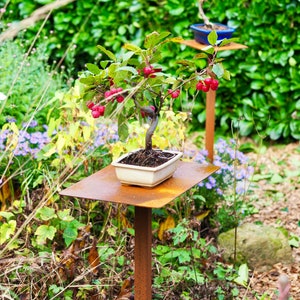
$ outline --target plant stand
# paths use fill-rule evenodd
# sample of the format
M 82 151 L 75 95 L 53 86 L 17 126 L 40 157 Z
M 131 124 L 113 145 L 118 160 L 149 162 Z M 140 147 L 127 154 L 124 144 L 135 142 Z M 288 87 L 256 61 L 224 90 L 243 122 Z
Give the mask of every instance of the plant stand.
M 203 165 L 193 162 L 179 162 L 178 167 L 173 176 L 159 185 L 153 188 L 145 188 L 137 186 L 129 186 L 120 184 L 116 177 L 114 168 L 111 165 L 61 191 L 59 195 L 89 199 L 131 205 L 135 206 L 135 219 L 134 223 L 135 235 L 135 242 L 134 259 L 135 263 L 134 272 L 134 287 L 135 299 L 140 300 L 152 300 L 152 231 L 151 227 L 152 223 L 152 208 L 161 208 L 218 170 L 220 168 L 212 165 Z
M 206 95 L 206 113 L 205 136 L 205 146 L 208 153 L 209 162 L 213 162 L 214 152 L 214 143 L 215 121 L 215 109 L 216 91 L 209 90 Z M 249 48 L 245 45 L 233 42 L 225 46 L 217 47 L 218 51 L 234 50 Z M 202 50 L 208 47 L 208 45 L 201 44 L 193 40 L 182 40 L 181 43 L 185 45 L 193 48 L 198 50 Z

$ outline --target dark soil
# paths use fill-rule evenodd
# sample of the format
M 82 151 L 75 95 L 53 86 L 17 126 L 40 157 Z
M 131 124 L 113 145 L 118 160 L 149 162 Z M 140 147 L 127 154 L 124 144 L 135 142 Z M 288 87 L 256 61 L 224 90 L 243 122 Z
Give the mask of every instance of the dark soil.
M 202 29 L 209 30 L 216 30 L 220 31 L 224 30 L 228 30 L 228 27 L 224 25 L 213 24 L 213 26 L 205 25 L 200 25 L 196 26 Z
M 167 152 L 165 152 L 161 150 L 149 150 L 141 149 L 131 154 L 120 161 L 120 163 L 125 164 L 140 166 L 149 167 L 155 167 L 159 166 L 173 158 L 175 154 Z

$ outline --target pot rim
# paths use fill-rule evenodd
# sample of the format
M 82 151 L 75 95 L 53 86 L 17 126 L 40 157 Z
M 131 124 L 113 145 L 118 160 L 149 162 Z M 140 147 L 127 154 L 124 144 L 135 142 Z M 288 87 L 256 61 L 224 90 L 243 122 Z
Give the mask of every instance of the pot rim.
M 117 167 L 123 167 L 129 169 L 135 169 L 149 171 L 157 171 L 163 168 L 168 164 L 172 163 L 174 161 L 178 160 L 183 154 L 183 152 L 175 150 L 169 150 L 153 149 L 156 150 L 171 153 L 175 154 L 175 156 L 169 160 L 162 164 L 156 167 L 148 167 L 133 165 L 128 164 L 120 163 L 121 160 L 132 153 L 134 153 L 144 148 L 140 148 L 129 152 L 122 155 L 111 163 L 112 166 Z
M 196 23 L 198 24 L 193 24 L 190 26 L 190 30 L 191 29 L 195 31 L 200 32 L 210 33 L 213 30 L 201 29 L 200 30 L 199 26 L 203 26 L 206 24 L 202 23 Z M 228 28 L 227 30 L 216 30 L 217 34 L 219 32 L 227 33 L 231 33 L 235 31 L 235 28 L 229 26 L 225 24 L 219 23 L 212 23 L 214 24 L 224 26 Z

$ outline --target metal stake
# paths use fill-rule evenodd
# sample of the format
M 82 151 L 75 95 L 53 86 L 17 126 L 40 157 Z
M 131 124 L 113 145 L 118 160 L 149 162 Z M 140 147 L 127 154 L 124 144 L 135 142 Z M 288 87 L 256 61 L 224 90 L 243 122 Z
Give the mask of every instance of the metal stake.
M 135 299 L 146 300 L 152 300 L 152 255 L 151 251 L 152 243 L 152 229 L 151 227 L 152 223 L 151 219 L 152 215 L 152 208 L 147 208 L 135 206 L 135 221 L 134 225 L 135 231 L 135 253 L 134 251 L 135 266 L 134 279 Z

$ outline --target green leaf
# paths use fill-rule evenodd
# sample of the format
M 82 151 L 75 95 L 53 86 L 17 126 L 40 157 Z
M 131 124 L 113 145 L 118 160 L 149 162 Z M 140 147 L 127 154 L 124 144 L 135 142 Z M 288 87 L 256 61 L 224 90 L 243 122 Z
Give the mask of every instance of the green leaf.
M 14 214 L 10 212 L 0 211 L 0 216 L 6 218 L 7 222 L 8 221 L 13 217 L 14 217 Z
M 248 268 L 246 264 L 242 264 L 239 268 L 238 273 L 238 277 L 235 279 L 234 280 L 236 283 L 242 286 L 247 287 L 247 283 L 249 278 L 249 272 Z
M 214 47 L 210 45 L 206 47 L 201 50 L 202 51 L 205 53 L 210 54 L 208 55 L 212 55 L 215 51 Z
M 101 70 L 98 68 L 99 67 L 94 64 L 88 63 L 87 62 L 86 66 L 89 71 L 95 75 L 99 74 Z
M 57 213 L 57 214 L 59 218 L 63 221 L 72 221 L 74 219 L 73 216 L 70 215 L 70 209 L 65 209 L 61 211 L 60 209 Z
M 207 38 L 209 43 L 211 44 L 209 45 L 215 45 L 217 42 L 218 36 L 215 30 L 214 30 L 210 32 Z
M 117 67 L 117 71 L 126 71 L 130 72 L 135 75 L 139 74 L 138 73 L 136 69 L 132 67 L 128 66 L 123 66 L 118 68 Z
M 100 45 L 99 45 L 96 47 L 106 54 L 109 58 L 115 62 L 117 61 L 116 57 L 113 53 L 102 46 Z
M 17 224 L 15 220 L 10 220 L 9 222 L 5 223 L 3 223 L 0 227 L 0 244 L 1 244 L 7 241 L 10 237 L 10 236 L 14 234 L 16 227 Z
M 213 65 L 212 71 L 213 71 L 215 75 L 216 73 L 216 76 L 220 78 L 222 77 L 224 73 L 224 69 L 222 64 L 220 63 L 216 63 L 218 64 Z
M 57 217 L 55 213 L 55 212 L 54 208 L 47 207 L 43 207 L 39 209 L 36 215 L 37 217 L 38 218 L 44 221 L 47 221 L 53 218 Z
M 164 32 L 160 33 L 156 32 L 151 32 L 153 33 L 148 34 L 145 39 L 144 45 L 146 49 L 152 48 L 158 44 L 161 40 L 170 35 L 170 32 Z
M 95 84 L 95 78 L 92 76 L 87 76 L 89 77 L 84 77 L 79 79 L 80 82 L 87 85 L 91 85 Z
M 76 227 L 72 226 L 67 226 L 69 227 L 66 227 L 63 233 L 63 237 L 66 245 L 67 247 L 75 240 L 76 240 L 78 233 L 78 231 Z
M 271 183 L 274 184 L 282 183 L 284 181 L 283 177 L 278 174 L 274 174 L 271 179 Z
M 195 58 L 200 59 L 207 59 L 208 56 L 207 53 L 202 53 L 204 52 L 197 54 L 196 53 Z
M 57 230 L 54 226 L 42 225 L 40 225 L 37 229 L 35 233 L 35 234 L 37 237 L 37 243 L 41 245 L 45 244 L 47 239 L 52 240 L 53 240 L 54 237 Z
M 243 120 L 239 122 L 239 127 L 241 136 L 247 136 L 252 132 L 254 127 L 252 122 L 244 120 Z
M 284 123 L 281 123 L 277 125 L 272 128 L 269 134 L 271 139 L 274 140 L 275 140 L 279 139 L 282 133 L 283 129 L 285 125 Z
M 127 138 L 129 134 L 128 126 L 127 124 L 127 120 L 122 113 L 121 115 L 120 113 L 118 120 L 118 134 L 121 141 L 125 141 Z
M 127 50 L 131 51 L 137 54 L 142 52 L 142 49 L 139 47 L 133 44 L 126 43 L 123 47 Z

